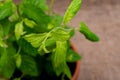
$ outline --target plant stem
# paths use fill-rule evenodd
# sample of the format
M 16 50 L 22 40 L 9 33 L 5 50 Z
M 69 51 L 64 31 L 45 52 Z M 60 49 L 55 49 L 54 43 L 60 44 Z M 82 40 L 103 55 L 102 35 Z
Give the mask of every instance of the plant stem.
M 21 50 L 21 45 L 18 50 L 17 54 L 19 54 Z
M 63 74 L 61 78 L 61 80 L 66 80 L 64 79 L 65 75 L 65 74 Z
M 21 14 L 19 9 L 19 5 L 15 5 L 17 6 L 17 14 L 19 18 L 19 21 L 23 20 L 22 19 Z
M 49 14 L 52 14 L 53 12 L 54 0 L 52 0 L 50 1 L 50 5 L 49 8 L 50 6 Z
M 54 1 L 55 0 L 51 0 L 50 5 L 51 11 L 53 9 Z

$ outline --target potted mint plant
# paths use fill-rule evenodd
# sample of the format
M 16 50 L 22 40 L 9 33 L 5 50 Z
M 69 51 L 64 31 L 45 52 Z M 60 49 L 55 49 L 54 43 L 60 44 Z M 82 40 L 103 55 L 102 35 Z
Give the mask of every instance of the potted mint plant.
M 76 67 L 76 62 L 81 59 L 80 55 L 76 54 L 75 50 L 73 46 L 70 42 L 71 37 L 74 36 L 74 28 L 69 27 L 68 23 L 69 23 L 79 10 L 81 5 L 82 0 L 72 0 L 71 4 L 70 5 L 66 11 L 64 16 L 61 16 L 57 14 L 52 11 L 53 0 L 51 0 L 52 5 L 49 8 L 46 3 L 46 0 L 21 0 L 19 3 L 15 4 L 13 0 L 0 0 L 0 77 L 1 79 L 10 80 L 67 80 L 72 79 L 71 66 L 71 65 Z M 85 35 L 86 39 L 95 42 L 99 41 L 99 39 L 87 26 L 84 22 L 81 22 L 78 31 L 84 35 Z M 72 70 L 75 71 L 75 69 Z

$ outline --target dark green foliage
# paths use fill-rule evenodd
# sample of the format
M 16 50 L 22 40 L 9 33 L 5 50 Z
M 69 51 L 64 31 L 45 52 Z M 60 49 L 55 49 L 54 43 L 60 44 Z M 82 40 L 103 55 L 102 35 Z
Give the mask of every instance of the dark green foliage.
M 15 9 L 13 2 L 10 1 L 5 3 L 1 5 L 0 6 L 0 20 L 5 19 L 5 18 L 10 16 L 10 14 L 11 16 L 14 11 L 14 7 Z
M 21 46 L 21 48 L 24 52 L 25 53 L 32 56 L 36 56 L 38 52 L 37 53 L 37 49 L 32 46 L 32 45 L 22 38 L 18 41 L 19 46 Z
M 48 25 L 48 28 L 51 29 L 55 27 L 59 27 L 61 25 L 63 18 L 63 17 L 57 14 L 53 14 L 55 15 L 50 16 L 51 21 L 50 22 Z
M 14 59 L 15 52 L 15 48 L 14 50 L 13 45 L 12 47 L 10 44 L 8 48 L 4 48 L 0 47 L 0 55 L 1 53 L 0 61 L 0 75 L 1 75 L 7 78 L 10 78 L 13 74 L 16 66 L 15 65 L 15 57 Z
M 24 74 L 24 75 L 37 76 L 38 76 L 38 72 L 37 65 L 34 59 L 31 57 L 27 55 L 22 55 L 22 62 L 20 68 L 20 69 Z
M 22 11 L 21 15 L 23 15 L 23 16 L 35 21 L 37 23 L 37 27 L 36 25 L 35 30 L 38 32 L 44 32 L 49 30 L 47 25 L 50 21 L 50 17 L 47 15 L 45 13 L 42 9 L 37 6 L 32 5 L 34 4 L 27 3 L 23 3 L 22 5 L 21 3 L 20 10 Z M 38 15 L 38 13 L 39 13 L 39 14 Z
M 71 49 L 69 49 L 67 53 L 67 54 L 66 58 L 67 62 L 75 62 L 81 59 L 81 55 L 80 57 L 79 54 L 78 54 L 74 51 Z
M 79 10 L 81 5 L 81 0 L 73 0 L 69 7 L 68 8 L 64 16 L 64 17 L 59 15 L 55 13 L 50 13 L 51 9 L 47 6 L 46 1 L 47 0 L 21 0 L 21 2 L 17 5 L 11 0 L 6 0 L 2 2 L 0 0 L 0 76 L 2 76 L 9 79 L 16 80 L 39 80 L 44 77 L 48 77 L 43 74 L 46 74 L 53 77 L 57 77 L 56 79 L 58 80 L 59 77 L 62 77 L 59 79 L 64 79 L 65 74 L 70 80 L 72 76 L 72 74 L 70 68 L 67 63 L 70 62 L 75 62 L 81 59 L 81 56 L 72 50 L 70 43 L 70 38 L 74 35 L 75 29 L 71 28 L 68 24 L 70 20 L 74 17 Z M 98 41 L 99 39 L 94 33 L 89 30 L 87 26 L 83 23 L 81 23 L 81 27 L 80 27 L 79 31 L 84 34 L 86 38 L 92 41 Z M 20 74 L 19 76 L 15 76 L 15 74 Z M 56 78 L 51 78 L 54 79 Z
M 44 11 L 48 10 L 48 7 L 46 3 L 46 0 L 22 0 L 23 3 L 25 3 L 33 5 L 43 10 Z

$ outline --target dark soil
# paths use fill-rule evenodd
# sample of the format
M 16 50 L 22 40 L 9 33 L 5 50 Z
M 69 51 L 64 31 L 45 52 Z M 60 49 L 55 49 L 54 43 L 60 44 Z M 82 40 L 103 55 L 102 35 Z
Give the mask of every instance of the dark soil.
M 58 77 L 54 75 L 52 76 L 49 75 L 45 72 L 43 72 L 40 78 L 40 80 L 61 80 L 62 75 Z M 76 64 L 77 63 L 68 63 L 68 67 L 69 66 L 72 73 L 73 76 L 75 70 Z M 65 75 L 65 80 L 71 80 L 69 79 L 68 79 Z

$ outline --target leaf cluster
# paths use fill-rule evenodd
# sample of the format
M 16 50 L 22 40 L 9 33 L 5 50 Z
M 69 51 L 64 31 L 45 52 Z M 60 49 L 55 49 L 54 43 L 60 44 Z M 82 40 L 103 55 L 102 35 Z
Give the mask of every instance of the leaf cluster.
M 0 1 L 0 76 L 1 76 L 8 79 L 16 80 L 20 80 L 25 77 L 30 77 L 32 80 L 32 77 L 39 77 L 41 76 L 43 72 L 45 72 L 50 75 L 60 76 L 61 75 L 65 75 L 70 79 L 72 75 L 69 66 L 66 64 L 69 62 L 75 62 L 82 58 L 81 57 L 81 56 L 76 53 L 71 47 L 70 43 L 70 39 L 74 34 L 74 29 L 70 27 L 68 27 L 68 24 L 76 14 L 79 10 L 81 6 L 82 0 L 73 0 L 67 10 L 64 16 L 61 16 L 56 13 L 52 14 L 48 12 L 52 9 L 46 4 L 46 0 L 21 0 L 20 4 L 15 4 L 14 1 L 10 0 L 3 0 L 5 1 Z M 77 30 L 80 32 L 84 35 L 85 35 L 86 39 L 90 40 L 95 42 L 99 40 L 99 39 L 83 22 L 81 23 L 80 24 L 80 28 Z M 21 73 L 17 76 L 16 77 L 16 73 Z

